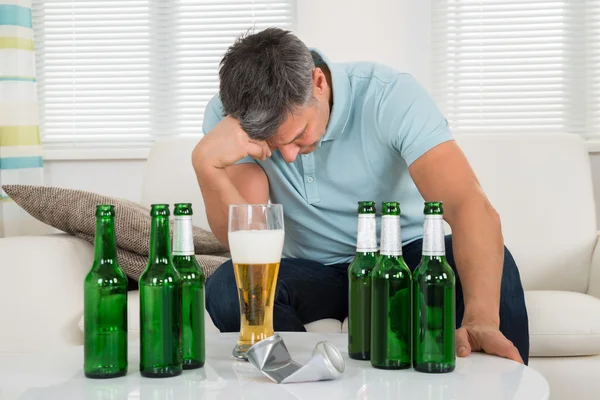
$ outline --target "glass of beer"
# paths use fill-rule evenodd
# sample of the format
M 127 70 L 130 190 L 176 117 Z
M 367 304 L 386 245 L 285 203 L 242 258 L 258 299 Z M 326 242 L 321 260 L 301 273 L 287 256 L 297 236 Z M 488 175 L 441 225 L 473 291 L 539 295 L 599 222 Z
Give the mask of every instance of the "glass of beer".
M 282 204 L 246 204 L 242 205 L 230 205 L 229 210 L 228 241 L 235 275 L 240 307 L 240 332 L 238 340 L 233 352 L 233 356 L 238 359 L 247 360 L 246 352 L 254 344 L 274 334 L 273 323 L 273 311 L 277 280 L 284 240 L 284 229 L 283 208 Z

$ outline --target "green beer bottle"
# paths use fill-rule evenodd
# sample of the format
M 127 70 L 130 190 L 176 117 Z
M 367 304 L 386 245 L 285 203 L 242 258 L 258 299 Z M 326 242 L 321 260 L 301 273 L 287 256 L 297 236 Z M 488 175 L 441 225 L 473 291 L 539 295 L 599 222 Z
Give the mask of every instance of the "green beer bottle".
M 370 360 L 371 310 L 371 272 L 377 260 L 376 214 L 376 207 L 374 201 L 360 201 L 358 209 L 358 223 L 356 256 L 348 268 L 349 290 L 348 325 L 348 352 L 350 358 L 361 360 Z
M 116 244 L 114 228 L 115 209 L 113 205 L 97 205 L 96 211 L 95 255 L 93 264 L 84 281 L 84 375 L 90 378 L 107 378 L 118 377 L 126 375 L 128 366 L 127 357 L 128 350 L 127 343 L 127 278 L 117 262 Z
M 411 367 L 411 356 L 412 348 L 411 338 L 412 286 L 411 273 L 402 256 L 402 247 L 399 202 L 382 202 L 381 238 L 380 255 L 371 275 L 372 288 L 371 335 L 371 363 L 373 367 L 384 369 L 402 369 Z
M 180 375 L 182 371 L 181 327 L 182 323 L 181 310 L 182 306 L 181 301 L 182 284 L 180 276 L 173 264 L 172 259 L 170 238 L 169 209 L 168 204 L 152 204 L 151 209 L 152 218 L 149 260 L 146 268 L 139 278 L 140 308 L 140 372 L 143 377 L 167 377 Z
M 193 206 L 188 203 L 175 204 L 174 215 L 175 222 L 173 242 L 173 263 L 182 278 L 182 339 L 183 369 L 193 369 L 202 367 L 205 362 L 204 304 L 204 288 L 205 276 L 195 257 L 192 224 Z
M 443 218 L 443 208 L 441 202 L 426 202 L 424 211 L 425 215 L 422 258 L 420 263 L 413 273 L 414 338 L 413 366 L 417 371 L 434 373 L 451 372 L 455 367 L 455 275 L 445 256 L 445 244 Z

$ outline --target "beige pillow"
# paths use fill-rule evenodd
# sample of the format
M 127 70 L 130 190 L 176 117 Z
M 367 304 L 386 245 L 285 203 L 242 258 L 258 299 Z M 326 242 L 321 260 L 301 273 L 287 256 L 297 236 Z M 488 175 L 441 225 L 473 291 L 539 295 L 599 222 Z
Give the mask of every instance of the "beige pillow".
M 115 231 L 118 261 L 126 274 L 137 281 L 146 266 L 148 258 L 151 218 L 148 209 L 128 200 L 120 199 L 80 190 L 54 187 L 30 185 L 3 185 L 2 188 L 12 200 L 35 218 L 61 231 L 94 243 L 95 227 L 95 210 L 97 204 L 111 204 L 115 206 Z M 197 260 L 204 270 L 206 277 L 210 276 L 219 265 L 226 261 L 228 256 L 227 249 L 221 245 L 212 233 L 193 226 L 194 245 Z

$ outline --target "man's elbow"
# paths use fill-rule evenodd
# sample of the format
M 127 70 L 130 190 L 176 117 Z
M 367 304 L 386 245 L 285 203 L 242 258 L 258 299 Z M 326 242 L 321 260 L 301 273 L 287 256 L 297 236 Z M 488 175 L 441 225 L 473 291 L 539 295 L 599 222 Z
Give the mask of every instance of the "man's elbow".
M 497 211 L 487 199 L 486 198 L 485 202 L 487 214 L 492 223 L 497 230 L 501 232 L 502 228 L 501 219 L 499 214 Z
M 191 163 L 194 170 L 197 176 L 200 172 L 201 168 L 201 162 L 202 158 L 203 158 L 201 154 L 200 143 L 198 143 L 194 148 L 191 153 Z

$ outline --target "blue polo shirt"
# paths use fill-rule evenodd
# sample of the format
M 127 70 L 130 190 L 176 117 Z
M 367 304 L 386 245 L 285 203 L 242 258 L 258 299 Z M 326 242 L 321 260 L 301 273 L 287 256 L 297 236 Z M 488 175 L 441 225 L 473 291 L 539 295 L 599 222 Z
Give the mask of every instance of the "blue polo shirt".
M 331 71 L 333 91 L 333 106 L 325 134 L 314 152 L 306 155 L 299 155 L 293 163 L 286 163 L 278 151 L 273 152 L 271 157 L 262 162 L 246 157 L 239 163 L 258 163 L 268 176 L 271 202 L 283 204 L 285 219 L 285 239 L 283 256 L 308 259 L 327 264 L 351 262 L 356 250 L 358 201 L 371 200 L 377 203 L 377 231 L 379 237 L 381 201 L 399 201 L 401 209 L 402 239 L 404 245 L 423 236 L 423 199 L 408 172 L 408 167 L 423 154 L 437 145 L 453 139 L 446 120 L 424 88 L 410 75 L 380 64 L 363 62 L 332 63 L 318 49 L 311 49 L 316 66 L 325 63 Z M 206 134 L 224 117 L 221 103 L 217 94 L 208 104 L 204 115 L 203 130 Z

